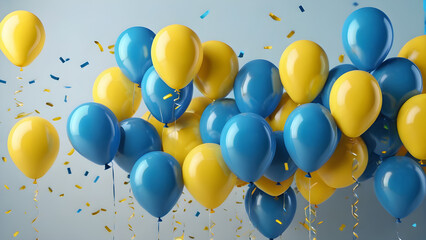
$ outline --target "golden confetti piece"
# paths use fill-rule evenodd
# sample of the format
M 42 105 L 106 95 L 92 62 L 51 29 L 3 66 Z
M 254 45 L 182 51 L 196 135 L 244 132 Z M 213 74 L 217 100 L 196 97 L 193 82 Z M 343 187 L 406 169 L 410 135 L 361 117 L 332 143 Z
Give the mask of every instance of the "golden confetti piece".
M 211 208 L 210 213 L 214 213 L 216 212 L 212 209 Z
M 339 229 L 341 231 L 343 231 L 346 226 L 345 224 L 342 224 Z
M 52 193 L 53 191 L 51 187 L 48 187 L 49 192 Z
M 111 54 L 115 54 L 115 52 L 113 51 L 109 51 Z
M 24 184 L 23 186 L 21 186 L 19 190 L 23 190 L 27 188 L 26 187 Z
M 24 78 L 20 77 L 17 77 L 17 79 L 22 80 Z
M 175 221 L 177 224 L 182 225 L 182 223 L 178 221 Z
M 242 204 L 242 202 L 237 201 L 236 204 Z
M 90 207 L 90 203 L 87 202 L 86 205 L 88 207 Z
M 7 161 L 6 157 L 2 157 L 3 162 L 7 162 Z
M 97 41 L 94 41 L 95 45 L 96 43 L 99 48 L 101 52 L 103 52 L 103 48 L 101 44 Z
M 321 221 L 316 224 L 319 225 L 325 222 L 323 221 Z
M 9 111 L 12 109 L 8 108 L 8 112 Z
M 51 107 L 55 106 L 51 103 L 49 102 L 46 102 L 46 105 Z
M 111 232 L 111 229 L 107 226 L 105 226 L 105 229 L 109 232 Z
M 109 44 L 108 49 L 112 49 L 116 46 L 114 45 L 110 45 Z
M 99 210 L 106 212 L 107 210 L 103 208 L 102 208 Z
M 344 59 L 344 55 L 342 54 L 341 54 L 338 59 L 340 63 L 343 63 Z
M 252 196 L 257 188 L 256 187 L 252 190 L 251 194 Z
M 22 92 L 22 90 L 16 90 L 18 91 L 15 91 L 14 95 L 15 93 L 15 95 Z
M 177 228 L 175 227 L 174 226 L 173 232 L 175 232 Z
M 173 96 L 171 93 L 168 94 L 163 97 L 163 100 L 165 100 Z
M 209 230 L 209 229 L 206 225 L 203 230 L 205 231 Z
M 131 216 L 130 216 L 128 220 L 132 219 L 135 215 L 134 211 Z
M 285 171 L 288 171 L 289 170 L 288 163 L 286 161 L 284 164 L 285 168 Z
M 388 152 L 384 150 L 383 152 L 382 150 L 382 154 L 386 154 Z
M 124 186 L 125 185 L 129 184 L 129 182 L 124 182 Z
M 27 116 L 31 114 L 32 114 L 32 112 L 28 113 L 22 112 L 23 113 L 19 113 L 15 118 L 16 119 L 22 118 Z
M 81 189 L 82 189 L 82 187 L 78 185 L 75 185 L 76 188 Z
M 39 114 L 41 113 L 37 110 L 33 110 L 38 114 Z
M 265 46 L 264 49 L 272 49 L 272 46 Z
M 19 232 L 20 231 L 16 231 L 13 235 L 13 237 L 14 237 L 18 236 Z
M 243 226 L 239 226 L 237 229 L 237 231 L 243 228 L 241 227 Z
M 295 32 L 293 29 L 287 36 L 287 38 L 291 38 L 295 33 Z
M 189 200 L 188 203 L 191 204 L 192 202 L 192 200 Z
M 65 164 L 63 165 L 68 165 L 69 163 L 69 161 L 67 161 L 63 163 Z
M 275 14 L 271 13 L 269 13 L 269 15 L 273 20 L 277 21 L 281 21 L 281 18 L 277 17 Z
M 280 220 L 276 219 L 275 221 L 279 224 L 281 225 L 282 223 Z
M 92 213 L 92 215 L 96 215 L 101 211 L 99 210 L 97 211 Z
M 37 219 L 39 217 L 37 217 L 33 219 L 32 222 L 33 224 Z
M 127 200 L 126 198 L 119 200 L 119 203 L 121 203 Z
M 3 186 L 8 190 L 9 190 L 9 187 L 6 185 Z
M 53 121 L 57 121 L 61 119 L 61 117 L 56 117 L 52 119 Z
M 9 210 L 4 213 L 7 214 L 11 213 L 12 210 Z
M 298 223 L 301 224 L 305 229 L 309 231 L 309 227 L 304 221 L 303 223 L 301 222 Z
M 189 238 L 194 239 L 196 237 L 190 236 L 189 237 Z
M 64 197 L 64 194 L 60 194 L 59 197 Z
M 50 89 L 45 89 L 42 91 L 46 92 L 50 92 Z

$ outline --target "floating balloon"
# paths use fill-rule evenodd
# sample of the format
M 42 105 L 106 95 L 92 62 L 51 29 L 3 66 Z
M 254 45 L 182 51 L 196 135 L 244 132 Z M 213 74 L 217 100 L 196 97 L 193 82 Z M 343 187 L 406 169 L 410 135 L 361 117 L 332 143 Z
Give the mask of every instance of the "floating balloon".
M 163 128 L 163 146 L 164 152 L 171 154 L 178 161 L 181 166 L 183 166 L 184 161 L 188 153 L 197 146 L 203 143 L 200 134 L 199 125 L 200 117 L 193 113 L 186 112 L 175 123 L 173 123 L 168 127 Z
M 207 143 L 198 146 L 188 153 L 186 157 L 182 168 L 184 183 L 187 189 L 196 200 L 205 207 L 209 209 L 214 209 L 220 206 L 226 199 L 236 184 L 236 177 L 229 169 L 223 159 L 219 144 Z
M 203 113 L 200 120 L 200 132 L 202 139 L 204 143 L 213 143 L 220 144 L 220 138 L 222 130 L 227 121 L 236 115 L 241 114 L 236 104 L 234 99 L 224 98 L 226 99 L 220 99 L 214 102 L 208 106 Z
M 197 97 L 192 99 L 186 111 L 187 112 L 194 113 L 201 117 L 205 109 L 208 105 L 212 103 L 212 102 L 213 101 L 206 97 Z
M 275 138 L 276 142 L 276 148 L 274 157 L 270 165 L 266 171 L 265 170 L 264 176 L 269 179 L 276 182 L 281 182 L 293 176 L 297 168 L 296 164 L 294 163 L 286 149 L 284 142 L 283 131 L 274 131 L 273 134 Z M 281 195 L 281 193 L 277 195 Z
M 294 191 L 290 188 L 283 194 L 277 197 L 270 196 L 254 186 L 253 186 L 248 189 L 245 199 L 245 208 L 251 222 L 264 236 L 270 239 L 278 238 L 288 227 L 291 223 L 294 217 L 296 211 L 297 205 L 296 197 Z
M 133 82 L 140 85 L 144 75 L 147 70 L 152 66 L 151 55 L 151 46 L 156 34 L 149 29 L 144 27 L 131 27 L 122 32 L 118 38 L 115 45 L 115 57 L 117 64 L 120 68 L 123 73 Z
M 400 51 L 397 57 L 401 57 L 406 58 L 413 62 L 419 69 L 421 73 L 423 80 L 423 86 L 426 86 L 426 35 L 423 35 L 416 37 L 407 42 Z M 426 93 L 426 87 L 423 87 L 423 89 L 422 93 Z
M 349 64 L 343 64 L 337 66 L 330 70 L 329 74 L 328 75 L 327 80 L 323 89 L 320 95 L 321 99 L 321 104 L 329 110 L 330 110 L 330 105 L 329 103 L 331 90 L 334 84 L 340 76 L 347 72 L 352 71 L 358 69 L 354 66 Z
M 293 101 L 289 96 L 287 92 L 284 92 L 278 105 L 274 111 L 268 117 L 268 122 L 273 130 L 274 131 L 283 131 L 284 129 L 285 123 L 290 113 L 299 105 Z
M 380 115 L 374 123 L 362 136 L 369 151 L 371 151 L 375 154 L 384 157 L 390 157 L 395 155 L 398 151 L 401 148 L 402 144 L 397 131 L 397 125 L 396 121 L 388 118 L 384 116 Z
M 155 151 L 146 154 L 143 156 L 136 162 L 130 175 L 130 182 L 132 191 L 139 204 L 154 217 L 160 218 L 164 216 L 174 207 L 182 193 L 184 187 L 181 167 L 177 161 L 170 155 L 163 152 Z
M 263 176 L 258 180 L 254 183 L 257 187 L 267 194 L 271 196 L 277 196 L 281 195 L 286 191 L 288 190 L 291 185 L 293 181 L 293 175 L 287 179 L 280 182 L 273 181 Z
M 346 53 L 352 62 L 358 69 L 370 72 L 375 69 L 383 62 L 390 50 L 393 42 L 393 28 L 388 16 L 380 10 L 372 7 L 365 7 L 357 10 L 351 13 L 345 21 L 342 32 L 342 39 L 344 48 Z
M 421 93 L 423 85 L 422 80 L 422 76 L 417 66 L 409 60 L 404 58 L 390 58 L 383 62 L 372 74 L 378 82 L 382 92 L 383 98 L 383 103 L 381 113 L 388 118 L 395 119 L 401 106 L 402 106 L 404 102 L 413 96 Z
M 278 70 L 275 65 L 268 61 L 260 59 L 257 59 L 249 62 L 242 67 L 235 79 L 234 90 L 235 100 L 241 112 L 248 112 L 255 113 L 265 118 L 271 114 L 278 105 L 283 91 L 283 88 L 280 79 Z
M 413 156 L 418 159 L 426 159 L 426 94 L 421 94 L 413 97 L 406 101 L 399 111 L 397 119 L 397 126 L 398 132 L 402 142 L 408 151 Z
M 14 125 L 9 134 L 7 145 L 9 153 L 13 161 L 20 171 L 24 173 L 29 178 L 34 179 L 38 179 L 46 174 L 53 164 L 57 156 L 59 149 L 59 136 L 54 126 L 46 120 L 40 117 L 27 117 L 22 119 Z
M 295 174 L 295 179 L 297 188 L 303 196 L 305 200 L 314 205 L 318 205 L 324 202 L 330 198 L 334 193 L 336 189 L 328 186 L 321 179 L 316 172 L 311 173 L 311 178 L 306 178 L 306 173 L 300 169 L 298 169 Z
M 376 197 L 384 208 L 393 216 L 398 219 L 406 217 L 422 203 L 426 194 L 426 179 L 425 174 L 420 166 L 413 160 L 407 157 L 395 156 L 397 157 L 392 157 L 383 162 L 378 168 L 375 175 L 374 182 Z
M 161 122 L 165 123 L 165 124 L 173 122 L 180 118 L 187 108 L 192 98 L 193 91 L 193 87 L 192 83 L 188 84 L 185 88 L 178 90 L 174 90 L 167 85 L 159 76 L 154 67 L 150 67 L 147 71 L 142 82 L 142 95 L 146 105 L 149 110 L 154 117 Z
M 142 120 L 143 119 L 147 121 L 152 124 L 155 128 L 160 138 L 160 140 L 162 139 L 162 135 L 164 124 L 159 121 L 148 111 L 142 116 Z
M 116 155 L 114 159 L 117 164 L 124 170 L 129 173 L 130 173 L 136 161 L 145 154 L 149 152 L 156 151 L 161 151 L 162 147 L 161 140 L 154 126 L 148 122 L 142 119 L 138 118 L 131 118 L 120 122 L 121 132 L 120 144 Z
M 161 29 L 155 37 L 151 49 L 152 62 L 159 75 L 170 88 L 175 89 L 181 89 L 188 85 L 196 76 L 200 69 L 203 59 L 203 52 L 200 40 L 194 31 L 187 27 L 182 25 L 174 24 Z
M 330 110 L 340 130 L 348 137 L 358 137 L 368 129 L 376 120 L 380 112 L 382 104 L 382 94 L 379 85 L 373 76 L 366 72 L 357 70 L 344 73 L 333 85 L 330 95 Z
M 364 142 L 360 137 L 356 138 L 352 138 L 342 135 L 338 145 L 335 151 L 328 161 L 315 173 L 330 187 L 335 188 L 343 188 L 351 185 L 355 182 L 354 178 L 357 179 L 362 175 L 366 168 L 368 163 L 368 153 L 367 148 Z
M 117 152 L 120 142 L 120 129 L 118 121 L 113 112 L 104 105 L 90 102 L 91 103 L 84 103 L 73 110 L 69 116 L 67 124 L 67 131 L 68 137 L 74 149 L 84 157 L 93 162 L 100 165 L 104 165 L 111 162 Z
M 358 181 L 363 182 L 361 181 L 365 181 L 373 177 L 374 177 L 377 167 L 381 164 L 382 160 L 382 158 L 378 155 L 372 152 L 370 152 L 368 156 L 368 163 L 366 168 L 362 175 L 358 178 Z
M 222 154 L 227 165 L 230 169 L 237 177 L 246 182 L 255 182 L 262 176 L 271 163 L 275 153 L 276 145 L 275 139 L 272 134 L 272 130 L 268 124 L 263 118 L 256 114 L 250 113 L 242 113 L 231 118 L 225 125 L 221 134 L 220 143 Z
M 300 40 L 293 43 L 286 48 L 281 57 L 279 65 L 279 69 L 281 80 L 285 90 L 294 102 L 301 104 L 310 102 L 314 100 L 322 90 L 327 78 L 329 70 L 329 65 L 327 56 L 323 49 L 320 46 L 313 42 L 308 40 Z
M 8 14 L 0 23 L 0 49 L 13 64 L 19 67 L 24 67 L 30 64 L 39 54 L 44 46 L 45 38 L 45 30 L 42 23 L 38 17 L 27 11 L 20 10 Z
M 239 68 L 238 59 L 235 53 L 231 47 L 224 43 L 219 41 L 209 41 L 202 44 L 203 52 L 203 59 L 201 67 L 194 81 L 195 85 L 203 95 L 213 100 L 219 99 L 227 96 L 232 89 L 234 84 L 234 80 L 238 72 Z
M 283 135 L 284 137 L 285 146 L 291 158 L 298 167 L 304 171 L 309 173 L 317 170 L 326 163 L 333 153 L 339 141 L 338 130 L 336 125 L 330 113 L 326 108 L 319 104 L 313 103 L 298 106 L 289 116 L 286 122 Z
M 139 107 L 141 100 L 141 89 L 135 84 L 130 81 L 121 71 L 118 67 L 114 67 L 108 69 L 104 71 L 99 75 L 94 83 L 92 93 L 94 102 L 102 104 L 109 108 L 115 115 L 119 121 L 132 117 Z

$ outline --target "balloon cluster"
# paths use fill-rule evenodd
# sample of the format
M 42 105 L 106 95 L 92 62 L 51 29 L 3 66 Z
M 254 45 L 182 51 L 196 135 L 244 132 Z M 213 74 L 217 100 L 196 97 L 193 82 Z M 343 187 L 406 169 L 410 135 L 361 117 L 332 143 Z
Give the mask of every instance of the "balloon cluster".
M 185 185 L 195 199 L 207 208 L 214 209 L 222 204 L 234 187 L 250 183 L 245 200 L 246 211 L 253 224 L 262 234 L 271 239 L 280 236 L 290 224 L 296 211 L 295 193 L 290 186 L 295 178 L 298 191 L 312 204 L 322 204 L 337 190 L 374 176 L 376 196 L 387 211 L 397 219 L 405 217 L 418 207 L 426 195 L 426 176 L 416 159 L 426 159 L 426 93 L 421 94 L 423 89 L 422 75 L 426 77 L 426 34 L 408 42 L 397 57 L 384 61 L 392 46 L 393 30 L 390 20 L 383 12 L 375 8 L 362 8 L 352 13 L 343 25 L 342 38 L 345 51 L 354 65 L 344 64 L 330 70 L 327 55 L 318 44 L 307 40 L 296 41 L 286 48 L 277 67 L 267 60 L 252 60 L 239 69 L 237 55 L 227 44 L 217 41 L 201 42 L 196 33 L 183 25 L 169 25 L 155 34 L 145 27 L 132 27 L 120 34 L 115 45 L 115 57 L 119 67 L 107 69 L 98 76 L 93 87 L 93 102 L 83 104 L 73 110 L 68 119 L 67 132 L 72 145 L 81 155 L 97 164 L 104 165 L 114 160 L 122 169 L 130 173 L 131 187 L 138 203 L 153 216 L 160 218 L 167 214 L 177 202 Z M 17 166 L 22 156 L 14 154 L 14 133 L 19 132 L 19 126 L 12 129 L 9 139 L 9 150 Z M 140 105 L 142 98 L 149 110 L 142 118 L 131 118 Z M 205 97 L 193 99 L 193 83 Z M 405 147 L 412 156 L 399 156 Z M 233 90 L 236 99 L 224 98 Z M 26 174 L 34 179 L 39 176 Z

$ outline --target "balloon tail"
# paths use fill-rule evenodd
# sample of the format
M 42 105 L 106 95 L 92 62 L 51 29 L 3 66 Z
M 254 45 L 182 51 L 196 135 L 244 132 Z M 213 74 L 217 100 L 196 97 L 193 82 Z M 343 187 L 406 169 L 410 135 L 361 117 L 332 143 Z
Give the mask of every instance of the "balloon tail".
M 158 218 L 157 227 L 157 239 L 160 240 L 160 222 L 162 222 L 162 219 L 160 218 Z
M 276 185 L 281 186 L 281 183 L 279 182 L 277 182 Z
M 113 240 L 115 239 L 115 235 L 116 221 L 116 195 L 115 190 L 116 192 L 115 185 L 115 179 L 114 170 L 114 166 L 113 162 L 111 162 L 112 180 L 113 189 L 112 187 L 113 199 L 113 231 Z
M 23 68 L 21 66 L 20 69 L 21 73 L 23 70 Z
M 39 216 L 38 200 L 39 188 L 36 178 L 33 183 L 34 184 L 36 185 L 36 190 L 34 192 L 34 196 L 33 198 L 35 206 L 36 212 L 36 216 L 32 221 L 32 226 L 36 233 L 35 232 L 36 238 L 34 239 L 38 240 L 38 235 L 39 231 L 36 229 L 34 225 Z
M 130 225 L 130 221 L 135 215 L 135 211 L 134 206 L 133 208 L 134 203 L 132 195 L 132 191 L 130 187 L 129 189 L 129 200 L 128 205 L 129 207 L 132 211 L 132 213 L 128 219 L 128 225 L 130 232 L 131 230 L 132 235 L 131 240 L 133 240 L 136 236 L 136 235 L 131 224 Z
M 350 152 L 354 157 L 353 161 L 352 170 L 352 177 L 355 183 L 353 189 L 352 189 L 354 200 L 353 204 L 351 206 L 351 211 L 352 215 L 356 222 L 353 227 L 353 231 L 352 232 L 353 236 L 353 240 L 357 240 L 359 237 L 356 231 L 357 226 L 358 228 L 359 222 L 359 216 L 357 212 L 358 210 L 359 197 L 356 191 L 359 188 L 360 184 L 358 180 L 354 177 L 354 172 L 358 169 L 359 165 L 359 163 L 357 159 L 357 154 L 353 152 L 354 140 L 355 139 L 351 138 L 350 141 L 352 144 Z
M 208 216 L 209 220 L 209 224 L 208 222 L 209 226 L 208 229 L 209 227 L 209 240 L 210 240 L 214 239 L 212 238 L 212 234 L 211 227 L 212 229 L 211 218 L 211 214 L 213 210 L 211 212 L 210 210 Z
M 164 128 L 168 128 L 168 124 L 166 123 L 165 122 Z
M 311 174 L 308 172 L 305 176 L 305 177 L 310 178 L 311 178 Z

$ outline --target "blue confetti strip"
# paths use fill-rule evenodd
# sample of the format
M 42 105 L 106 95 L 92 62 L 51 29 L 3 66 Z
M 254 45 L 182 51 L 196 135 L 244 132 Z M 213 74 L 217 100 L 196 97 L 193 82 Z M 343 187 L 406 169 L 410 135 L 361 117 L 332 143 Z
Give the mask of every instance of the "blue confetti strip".
M 80 67 L 83 68 L 87 66 L 88 64 L 89 66 L 89 62 L 86 62 L 82 64 L 81 63 Z
M 94 181 L 95 184 L 99 179 L 99 176 L 97 176 Z
M 78 208 L 77 213 L 79 213 L 83 210 L 81 209 L 79 209 Z
M 411 226 L 413 227 L 417 227 L 417 224 L 415 223 Z
M 354 1 L 353 6 L 355 6 L 355 7 L 359 5 L 356 1 L 355 3 Z
M 59 77 L 55 76 L 51 74 L 50 73 L 50 77 L 55 80 L 59 80 Z
M 70 60 L 70 58 L 67 58 L 65 59 L 61 57 L 59 58 L 62 63 L 64 63 Z
M 64 88 L 71 88 L 71 86 L 64 86 Z
M 305 11 L 302 5 L 299 5 L 299 8 L 301 12 L 304 12 Z
M 207 10 L 207 11 L 203 13 L 200 17 L 202 19 L 204 19 L 210 12 L 210 10 Z
M 84 174 L 84 176 L 88 176 L 89 172 L 87 170 Z
M 67 102 L 67 95 L 65 95 L 64 100 L 64 102 Z
M 72 173 L 70 168 L 67 168 L 68 174 L 71 174 Z
M 197 218 L 200 214 L 200 212 L 198 210 L 195 215 Z
M 31 84 L 35 83 L 35 80 L 31 80 L 33 81 L 29 81 L 29 84 Z
M 6 84 L 7 82 L 4 80 L 0 80 L 0 83 Z
M 244 55 L 244 51 L 240 51 L 240 52 L 238 56 L 240 58 L 242 58 Z

